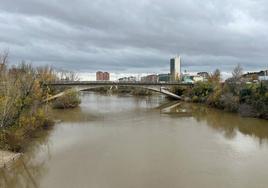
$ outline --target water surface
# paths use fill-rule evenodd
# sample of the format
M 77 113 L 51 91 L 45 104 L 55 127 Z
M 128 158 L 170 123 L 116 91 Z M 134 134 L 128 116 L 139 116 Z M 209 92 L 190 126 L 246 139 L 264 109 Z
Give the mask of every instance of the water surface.
M 222 188 L 250 188 L 254 187 L 263 188 L 268 187 L 268 122 L 264 120 L 238 117 L 238 115 L 208 108 L 198 105 L 170 102 L 161 96 L 146 97 L 140 98 L 129 96 L 107 96 L 91 93 L 83 93 L 81 106 L 76 109 L 62 111 L 58 110 L 51 113 L 57 118 L 63 121 L 56 124 L 54 128 L 40 137 L 26 153 L 24 159 L 18 162 L 12 170 L 6 170 L 0 174 L 0 187 L 24 187 L 89 188 L 171 188 L 175 187 L 192 188 Z

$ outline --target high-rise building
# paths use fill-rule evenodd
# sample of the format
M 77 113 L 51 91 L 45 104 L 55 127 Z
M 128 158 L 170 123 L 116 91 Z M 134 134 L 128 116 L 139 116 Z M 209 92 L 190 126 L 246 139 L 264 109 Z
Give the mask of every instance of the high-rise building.
M 170 60 L 170 81 L 176 81 L 180 80 L 181 72 L 181 57 L 179 56 L 177 56 L 171 59 Z
M 102 81 L 103 79 L 103 72 L 99 71 L 97 72 L 96 73 L 96 80 L 98 81 Z
M 103 80 L 105 81 L 109 81 L 110 79 L 110 74 L 108 72 L 104 72 L 103 75 Z
M 107 72 L 98 71 L 97 73 L 96 71 L 96 80 L 99 81 L 109 81 L 110 79 L 110 74 Z

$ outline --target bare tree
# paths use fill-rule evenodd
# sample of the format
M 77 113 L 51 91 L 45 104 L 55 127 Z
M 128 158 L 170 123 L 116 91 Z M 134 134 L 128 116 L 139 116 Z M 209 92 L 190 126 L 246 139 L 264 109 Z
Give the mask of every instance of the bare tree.
M 1 53 L 0 54 L 0 64 L 3 65 L 7 65 L 8 61 L 8 54 L 9 54 L 7 50 Z
M 233 76 L 225 81 L 226 89 L 227 87 L 229 91 L 234 95 L 239 95 L 240 91 L 242 87 L 242 83 L 240 82 L 243 74 L 243 69 L 239 63 L 233 70 L 232 75 Z
M 221 73 L 219 69 L 217 69 L 210 75 L 209 80 L 210 82 L 215 83 L 219 83 L 221 80 Z
M 6 76 L 6 73 L 8 61 L 8 51 L 4 51 L 3 53 L 0 53 L 0 82 L 3 82 Z
M 45 83 L 51 82 L 56 80 L 57 78 L 57 77 L 56 73 L 52 67 L 48 66 L 43 66 L 45 67 L 37 67 L 37 75 L 40 82 Z
M 239 63 L 234 69 L 232 73 L 232 77 L 233 81 L 235 81 L 236 82 L 240 80 L 243 74 L 243 69 L 241 65 Z
M 70 71 L 62 70 L 63 71 L 59 71 L 58 74 L 60 80 L 73 81 L 78 81 L 80 80 L 78 74 L 74 72 Z
M 11 68 L 8 72 L 6 81 L 3 83 L 3 87 L 1 91 L 0 119 L 1 119 L 0 123 L 0 127 L 8 127 L 14 125 L 20 117 L 22 113 L 23 113 L 25 109 L 30 109 L 35 104 L 34 102 L 37 98 L 39 94 L 36 88 L 39 84 L 36 80 L 37 78 L 35 70 L 29 65 L 23 62 L 17 67 Z

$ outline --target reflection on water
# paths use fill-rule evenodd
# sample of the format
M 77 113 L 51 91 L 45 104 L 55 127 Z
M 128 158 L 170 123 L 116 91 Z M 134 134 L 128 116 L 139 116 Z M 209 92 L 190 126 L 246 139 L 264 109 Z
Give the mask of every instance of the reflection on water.
M 74 109 L 65 109 L 63 114 L 63 111 L 59 109 L 60 110 L 53 110 L 51 114 L 51 116 L 55 119 L 59 121 L 68 122 L 85 122 L 97 120 L 97 117 L 94 116 L 86 111 L 84 111 L 79 107 L 78 107 Z
M 62 120 L 54 128 L 38 138 L 31 146 L 23 158 L 16 163 L 12 169 L 6 169 L 0 172 L 0 187 L 97 187 L 106 188 L 144 187 L 148 188 L 177 187 L 267 187 L 268 166 L 264 165 L 268 160 L 268 122 L 263 120 L 248 118 L 242 118 L 237 115 L 205 107 L 201 105 L 169 101 L 161 96 L 145 97 L 120 96 L 110 95 L 105 96 L 92 93 L 85 93 L 82 99 L 82 103 L 79 108 L 63 111 L 53 110 L 52 115 L 57 119 Z
M 49 135 L 52 130 L 47 130 L 39 134 L 38 137 L 29 147 L 26 155 L 25 155 L 19 159 L 13 164 L 11 168 L 0 169 L 0 187 L 7 188 L 33 187 L 35 188 L 39 186 L 40 179 L 47 173 L 46 162 L 50 157 L 49 148 L 49 140 L 48 142 Z M 47 156 L 45 157 L 38 157 L 37 154 Z
M 231 139 L 235 137 L 238 131 L 242 134 L 252 136 L 258 139 L 260 144 L 268 138 L 268 121 L 259 119 L 249 118 L 245 118 L 241 117 L 237 114 L 231 113 L 227 113 L 220 110 L 205 107 L 205 106 L 198 104 L 181 103 L 171 104 L 169 108 L 160 109 L 165 111 L 166 114 L 170 114 L 179 117 L 177 116 L 184 117 L 182 116 L 188 117 L 190 113 L 192 117 L 195 118 L 197 122 L 204 122 L 210 127 L 218 131 L 223 133 L 227 138 Z

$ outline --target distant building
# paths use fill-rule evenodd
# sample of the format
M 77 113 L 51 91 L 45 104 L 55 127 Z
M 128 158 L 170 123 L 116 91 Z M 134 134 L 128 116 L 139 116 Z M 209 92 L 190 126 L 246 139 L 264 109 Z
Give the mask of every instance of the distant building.
M 259 76 L 259 81 L 268 81 L 268 76 Z
M 137 81 L 136 77 L 131 76 L 129 77 L 125 77 L 117 79 L 120 81 L 118 82 L 136 82 Z
M 103 72 L 99 71 L 96 73 L 96 80 L 98 81 L 102 81 L 103 79 Z
M 264 70 L 266 71 L 260 71 L 259 78 L 260 81 L 268 81 L 268 70 Z
M 108 72 L 104 72 L 103 75 L 103 80 L 108 81 L 110 80 L 110 74 Z
M 145 82 L 156 83 L 158 82 L 158 76 L 154 74 L 152 75 L 145 76 L 141 78 L 141 82 Z
M 177 56 L 171 59 L 170 60 L 170 81 L 176 81 L 180 80 L 181 72 L 181 57 L 179 56 Z
M 243 74 L 241 78 L 242 78 L 242 81 L 246 82 L 250 82 L 258 80 L 260 81 L 267 80 L 268 74 L 268 70 L 263 70 L 265 71 L 253 72 L 249 72 L 245 74 Z
M 169 82 L 170 80 L 170 74 L 159 74 L 158 77 L 158 82 Z
M 203 77 L 204 79 L 208 79 L 209 77 L 209 73 L 207 72 L 200 72 L 198 73 L 197 74 L 197 75 Z
M 96 80 L 99 81 L 109 81 L 110 79 L 110 74 L 107 72 L 98 71 L 97 73 L 96 71 Z
M 205 78 L 199 75 L 196 75 L 192 76 L 193 81 L 196 82 L 204 82 L 205 80 Z
M 182 78 L 182 83 L 189 84 L 193 84 L 194 82 L 194 81 L 191 76 L 187 75 L 184 75 Z
M 202 82 L 207 81 L 207 79 L 199 75 L 195 75 L 185 74 L 182 76 L 182 82 L 185 83 L 191 83 Z

